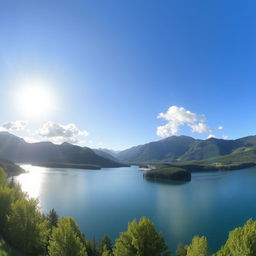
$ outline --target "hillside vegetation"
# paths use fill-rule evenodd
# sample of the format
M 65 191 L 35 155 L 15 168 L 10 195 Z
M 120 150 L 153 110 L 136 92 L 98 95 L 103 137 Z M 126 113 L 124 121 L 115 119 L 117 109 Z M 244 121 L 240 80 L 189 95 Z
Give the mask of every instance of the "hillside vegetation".
M 166 180 L 187 181 L 191 181 L 191 172 L 205 172 L 226 170 L 234 170 L 252 167 L 256 165 L 256 147 L 251 148 L 241 148 L 237 150 L 230 154 L 218 157 L 214 157 L 203 160 L 198 160 L 182 162 L 166 163 L 155 163 L 156 169 L 151 170 L 146 172 L 144 175 L 145 178 L 156 180 Z
M 138 146 L 122 151 L 117 154 L 118 159 L 125 162 L 130 163 L 134 163 L 141 164 L 145 163 L 174 162 L 180 162 L 196 160 L 203 160 L 211 158 L 215 158 L 215 160 L 221 156 L 228 155 L 234 153 L 244 153 L 248 148 L 252 148 L 256 147 L 256 136 L 250 136 L 242 138 L 235 140 L 227 140 L 212 138 L 206 140 L 202 140 L 196 139 L 186 136 L 172 136 L 172 137 Z M 242 156 L 244 163 L 247 156 Z M 249 162 L 252 158 L 248 155 Z
M 234 170 L 239 169 L 256 166 L 256 147 L 251 147 L 253 148 L 241 148 L 237 150 L 230 154 L 222 156 L 216 157 L 212 157 L 204 160 L 198 161 L 194 160 L 196 161 L 179 162 L 167 165 L 174 166 L 176 166 L 184 168 L 188 171 L 192 172 L 203 171 L 227 170 Z M 164 166 L 167 164 L 163 164 Z

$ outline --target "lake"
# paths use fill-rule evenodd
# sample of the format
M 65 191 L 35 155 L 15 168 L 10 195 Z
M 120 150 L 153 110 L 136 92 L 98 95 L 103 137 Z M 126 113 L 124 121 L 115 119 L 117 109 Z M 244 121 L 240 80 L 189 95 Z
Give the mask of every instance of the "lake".
M 106 233 L 114 239 L 118 237 L 119 232 L 126 231 L 128 222 L 146 215 L 155 223 L 157 230 L 162 232 L 172 251 L 174 252 L 178 243 L 190 243 L 193 235 L 205 235 L 208 239 L 210 249 L 213 253 L 223 244 L 227 237 L 229 231 L 243 224 L 248 218 L 256 217 L 256 168 L 245 169 L 236 171 L 208 173 L 193 173 L 191 182 L 183 184 L 151 182 L 143 179 L 143 172 L 138 170 L 136 166 L 120 168 L 113 168 L 98 170 L 61 169 L 38 167 L 26 165 L 22 166 L 28 172 L 15 177 L 21 185 L 23 190 L 28 192 L 31 197 L 38 197 L 40 201 L 40 206 L 44 214 L 54 207 L 60 216 L 73 216 L 87 238 L 99 240 Z

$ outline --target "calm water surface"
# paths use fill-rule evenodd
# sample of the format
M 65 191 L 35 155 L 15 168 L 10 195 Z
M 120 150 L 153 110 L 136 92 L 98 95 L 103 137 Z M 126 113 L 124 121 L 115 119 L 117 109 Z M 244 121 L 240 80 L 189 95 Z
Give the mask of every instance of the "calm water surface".
M 182 184 L 155 183 L 143 179 L 143 174 L 136 166 L 131 167 L 95 170 L 59 169 L 27 166 L 23 166 L 28 172 L 15 178 L 21 185 L 23 190 L 28 192 L 30 196 L 39 198 L 42 211 L 46 213 L 54 207 L 60 216 L 73 216 L 78 223 L 81 230 L 85 233 L 87 238 L 93 238 L 100 239 L 103 235 L 108 234 L 114 239 L 118 237 L 119 232 L 127 230 L 127 223 L 136 218 L 147 216 L 154 222 L 158 230 L 163 232 L 165 238 L 169 244 L 172 251 L 175 251 L 178 242 L 189 243 L 194 235 L 203 235 L 207 236 L 211 251 L 215 252 L 226 239 L 229 231 L 239 225 L 243 225 L 248 218 L 256 217 L 256 168 L 227 172 L 193 174 L 191 183 Z

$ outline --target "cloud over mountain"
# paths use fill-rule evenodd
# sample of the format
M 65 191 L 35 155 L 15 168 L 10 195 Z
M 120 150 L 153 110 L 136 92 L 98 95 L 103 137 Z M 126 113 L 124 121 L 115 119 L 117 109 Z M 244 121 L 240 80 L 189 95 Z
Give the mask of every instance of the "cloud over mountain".
M 216 138 L 217 137 L 213 134 L 211 134 L 206 138 L 208 139 L 212 138 Z
M 199 122 L 200 123 L 190 125 L 191 128 L 193 133 L 205 133 L 212 132 L 212 128 L 211 130 L 205 123 Z
M 26 121 L 19 120 L 17 121 L 13 121 L 6 123 L 1 126 L 0 127 L 0 131 L 17 131 L 24 130 L 25 128 L 28 124 L 28 122 Z
M 73 143 L 75 144 L 79 142 L 78 137 L 79 136 L 88 136 L 88 132 L 84 130 L 79 130 L 81 129 L 77 128 L 75 124 L 71 123 L 64 125 L 56 123 L 50 122 L 51 121 L 44 123 L 41 128 L 37 130 L 37 134 L 46 139 L 58 144 L 65 142 Z
M 166 120 L 167 124 L 160 126 L 157 127 L 157 135 L 161 137 L 165 137 L 178 134 L 181 126 L 186 126 L 190 127 L 192 132 L 195 133 L 205 133 L 213 131 L 205 124 L 206 120 L 204 116 L 203 115 L 199 115 L 188 110 L 183 107 L 173 106 L 171 106 L 165 113 L 161 112 L 157 117 L 157 118 Z

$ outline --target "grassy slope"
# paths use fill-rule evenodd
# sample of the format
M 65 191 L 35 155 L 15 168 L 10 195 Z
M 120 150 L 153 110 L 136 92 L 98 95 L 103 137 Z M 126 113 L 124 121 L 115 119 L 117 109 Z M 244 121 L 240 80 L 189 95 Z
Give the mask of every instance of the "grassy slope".
M 187 170 L 191 172 L 198 171 L 206 171 L 227 170 L 231 170 L 240 169 L 248 167 L 256 166 L 256 147 L 252 147 L 250 148 L 241 148 L 237 150 L 230 154 L 222 156 L 209 158 L 205 160 L 181 162 L 172 163 L 160 164 L 160 166 L 173 166 L 185 168 Z

